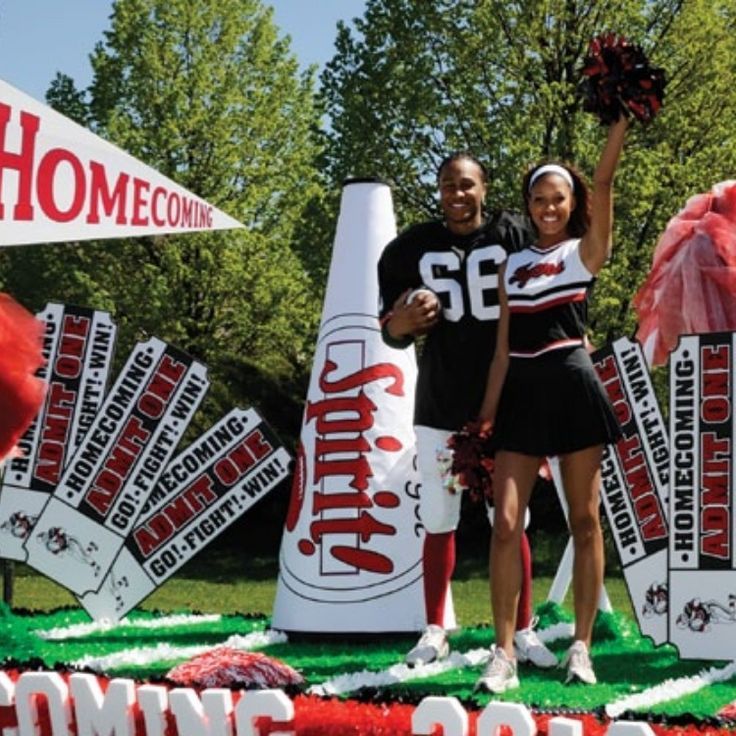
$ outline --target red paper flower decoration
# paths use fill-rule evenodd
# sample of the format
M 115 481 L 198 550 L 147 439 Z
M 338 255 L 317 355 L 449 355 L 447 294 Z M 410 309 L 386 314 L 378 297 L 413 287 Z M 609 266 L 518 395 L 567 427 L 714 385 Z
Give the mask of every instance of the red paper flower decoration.
M 45 384 L 33 374 L 44 362 L 41 351 L 44 325 L 6 294 L 0 293 L 0 462 L 8 455 L 12 455 L 16 444 L 38 412 L 45 396 Z
M 301 674 L 280 660 L 258 653 L 244 651 L 220 645 L 175 667 L 168 672 L 166 677 L 180 686 L 202 688 L 243 687 L 253 689 L 275 688 L 304 684 L 304 679 Z

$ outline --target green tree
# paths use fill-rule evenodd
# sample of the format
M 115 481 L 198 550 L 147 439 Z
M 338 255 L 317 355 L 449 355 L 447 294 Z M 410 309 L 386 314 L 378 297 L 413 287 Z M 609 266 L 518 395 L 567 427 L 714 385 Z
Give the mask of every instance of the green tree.
M 27 261 L 28 250 L 17 254 L 5 273 L 36 307 L 49 298 L 110 308 L 122 330 L 121 353 L 147 332 L 175 343 L 208 364 L 213 385 L 197 428 L 235 404 L 245 405 L 256 399 L 291 407 L 286 435 L 295 433 L 300 413 L 297 397 L 309 364 L 320 306 L 307 268 L 300 257 L 305 213 L 319 212 L 323 188 L 317 162 L 320 152 L 320 112 L 315 102 L 313 69 L 301 74 L 287 39 L 279 37 L 270 9 L 257 0 L 115 0 L 109 28 L 91 56 L 95 78 L 86 94 L 78 92 L 70 79 L 60 74 L 49 89 L 49 100 L 63 112 L 90 125 L 93 130 L 244 223 L 242 230 L 38 248 Z
M 689 196 L 733 175 L 736 168 L 736 43 L 734 5 L 726 0 L 624 0 L 619 3 L 602 3 L 597 0 L 470 0 L 417 3 L 410 0 L 368 0 L 366 12 L 352 30 L 343 24 L 339 29 L 336 54 L 322 76 L 322 90 L 332 125 L 328 154 L 330 176 L 375 173 L 392 181 L 400 225 L 436 214 L 434 173 L 443 156 L 452 149 L 470 149 L 485 159 L 491 173 L 490 200 L 494 207 L 520 208 L 519 182 L 526 167 L 542 157 L 563 158 L 592 173 L 603 136 L 595 119 L 583 112 L 576 91 L 589 40 L 600 33 L 612 30 L 643 46 L 654 64 L 665 68 L 669 81 L 664 112 L 650 126 L 632 128 L 617 183 L 615 249 L 611 264 L 602 273 L 592 311 L 593 340 L 600 343 L 631 332 L 636 322 L 629 303 L 648 267 L 659 234 Z

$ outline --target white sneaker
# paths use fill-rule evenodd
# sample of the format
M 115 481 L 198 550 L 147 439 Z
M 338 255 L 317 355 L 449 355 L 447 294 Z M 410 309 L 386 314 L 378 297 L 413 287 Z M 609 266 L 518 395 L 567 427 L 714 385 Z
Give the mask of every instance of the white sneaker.
M 430 624 L 425 630 L 417 643 L 408 653 L 405 657 L 405 663 L 412 667 L 417 665 L 428 664 L 434 661 L 447 657 L 449 653 L 449 646 L 446 632 L 440 625 Z
M 475 691 L 485 691 L 495 694 L 501 694 L 507 690 L 519 687 L 519 680 L 517 674 L 517 666 L 516 659 L 510 659 L 504 650 L 494 646 L 491 650 L 491 656 L 485 667 L 484 672 L 475 685 Z
M 566 656 L 563 661 L 562 666 L 567 665 L 567 671 L 566 684 L 573 682 L 580 682 L 586 684 L 592 685 L 597 683 L 597 679 L 593 669 L 592 662 L 586 644 L 580 640 L 576 640 L 568 651 Z
M 530 663 L 535 666 L 541 668 L 550 668 L 556 666 L 558 662 L 556 657 L 539 638 L 534 628 L 537 619 L 533 619 L 529 627 L 515 632 L 514 637 L 514 646 L 516 658 L 519 663 Z

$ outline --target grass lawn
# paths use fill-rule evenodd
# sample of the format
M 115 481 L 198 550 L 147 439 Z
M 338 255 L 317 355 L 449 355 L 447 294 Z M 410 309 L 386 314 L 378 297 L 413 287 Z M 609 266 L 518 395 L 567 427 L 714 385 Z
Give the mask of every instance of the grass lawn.
M 186 566 L 139 605 L 143 610 L 216 612 L 225 614 L 252 613 L 271 614 L 276 587 L 277 563 L 275 559 L 252 558 L 246 561 L 237 558 L 233 555 L 219 554 L 216 560 L 196 559 Z M 452 588 L 456 614 L 459 620 L 467 625 L 490 623 L 490 602 L 485 568 L 476 562 L 460 561 Z M 63 588 L 24 565 L 16 564 L 12 607 L 17 610 L 49 611 L 57 608 L 79 605 L 73 595 Z M 608 578 L 606 588 L 614 610 L 631 615 L 631 606 L 624 581 L 620 578 Z M 553 578 L 539 576 L 534 581 L 534 607 L 546 599 Z M 571 607 L 569 596 L 563 605 Z

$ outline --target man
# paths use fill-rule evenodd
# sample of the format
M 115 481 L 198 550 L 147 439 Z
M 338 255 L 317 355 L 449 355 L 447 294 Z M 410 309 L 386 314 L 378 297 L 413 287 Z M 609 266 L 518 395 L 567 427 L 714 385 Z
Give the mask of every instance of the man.
M 443 623 L 446 597 L 455 562 L 455 533 L 460 515 L 461 496 L 444 489 L 438 461 L 450 435 L 478 416 L 496 341 L 497 322 L 499 317 L 498 272 L 508 253 L 521 249 L 533 238 L 524 219 L 502 212 L 486 218 L 483 211 L 487 187 L 487 173 L 484 166 L 469 153 L 461 152 L 447 156 L 438 169 L 439 198 L 444 220 L 415 225 L 388 244 L 379 262 L 378 271 L 381 302 L 380 316 L 384 341 L 394 347 L 405 348 L 419 335 L 427 334 L 419 362 L 414 422 L 417 442 L 417 456 L 422 485 L 420 511 L 426 533 L 423 551 L 424 589 L 427 627 L 416 646 L 405 657 L 409 665 L 425 664 L 448 655 L 449 647 Z M 531 625 L 531 555 L 525 534 L 521 543 L 526 590 L 520 602 L 516 638 L 518 660 L 549 668 L 557 663 L 553 654 L 540 642 Z

